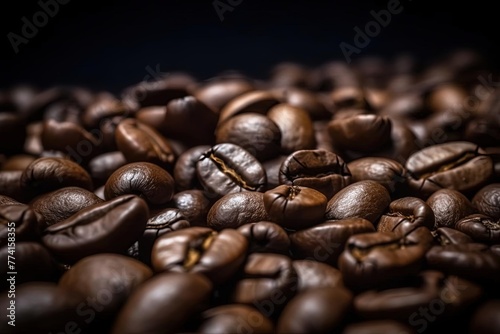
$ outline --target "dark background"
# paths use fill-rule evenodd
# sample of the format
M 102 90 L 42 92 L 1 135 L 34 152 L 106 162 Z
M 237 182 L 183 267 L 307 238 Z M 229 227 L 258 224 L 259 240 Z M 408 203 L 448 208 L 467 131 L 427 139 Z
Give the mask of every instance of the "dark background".
M 145 67 L 158 68 L 163 72 L 186 71 L 203 80 L 226 70 L 237 69 L 252 77 L 266 78 L 273 65 L 281 61 L 295 61 L 311 66 L 317 66 L 331 59 L 344 59 L 339 46 L 342 41 L 353 44 L 355 26 L 362 28 L 371 19 L 370 10 L 378 11 L 387 8 L 388 1 L 300 1 L 275 2 L 260 0 L 244 0 L 230 12 L 224 14 L 225 20 L 221 22 L 212 4 L 213 0 L 201 1 L 96 1 L 70 0 L 69 4 L 59 5 L 59 11 L 28 43 L 19 46 L 19 53 L 15 54 L 7 38 L 7 32 L 21 33 L 22 24 L 21 17 L 26 16 L 31 22 L 33 14 L 41 9 L 36 1 L 4 2 L 0 5 L 1 41 L 0 88 L 6 88 L 18 83 L 32 83 L 43 88 L 57 84 L 78 84 L 98 90 L 105 89 L 117 93 L 125 87 L 144 79 L 148 73 Z M 461 3 L 402 0 L 403 12 L 393 16 L 390 24 L 363 49 L 360 55 L 353 55 L 354 60 L 365 55 L 379 54 L 389 59 L 400 52 L 413 52 L 423 63 L 459 47 L 475 48 L 495 65 L 500 54 L 498 16 L 492 2 L 480 1 Z

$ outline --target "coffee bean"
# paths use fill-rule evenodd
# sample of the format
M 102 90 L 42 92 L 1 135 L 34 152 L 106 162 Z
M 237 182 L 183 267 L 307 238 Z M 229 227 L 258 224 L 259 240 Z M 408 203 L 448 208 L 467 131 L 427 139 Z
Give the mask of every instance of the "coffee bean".
M 176 189 L 180 191 L 187 190 L 195 188 L 198 189 L 203 189 L 198 179 L 196 171 L 196 166 L 202 155 L 210 149 L 210 146 L 206 145 L 202 145 L 200 146 L 196 146 L 189 149 L 180 155 L 177 160 L 174 167 L 173 174 L 175 182 Z
M 498 313 L 500 310 L 500 299 L 493 299 L 482 303 L 476 310 L 473 315 L 471 322 L 470 329 L 471 333 L 477 333 L 492 334 L 498 332 L 500 329 L 500 321 L 498 317 Z
M 465 217 L 460 220 L 455 224 L 455 228 L 460 231 L 468 235 L 473 239 L 478 242 L 497 244 L 500 243 L 500 221 L 485 215 L 479 214 L 474 214 Z
M 489 216 L 494 219 L 500 219 L 500 183 L 495 183 L 484 187 L 478 191 L 472 200 L 472 203 L 476 209 L 477 208 L 479 212 L 485 215 Z
M 94 180 L 96 180 L 98 184 L 103 184 L 112 175 L 114 171 L 123 166 L 127 163 L 125 156 L 119 151 L 110 152 L 104 153 L 95 157 L 89 161 L 88 167 L 90 174 Z
M 265 114 L 272 107 L 280 103 L 280 102 L 271 92 L 256 90 L 239 95 L 226 104 L 224 108 L 221 111 L 219 117 L 219 127 L 224 122 L 237 115 L 245 113 L 254 113 Z
M 454 228 L 456 223 L 461 219 L 475 212 L 471 203 L 464 195 L 457 191 L 448 189 L 443 189 L 437 191 L 430 196 L 426 202 L 435 214 L 435 227 L 449 227 Z
M 473 241 L 471 237 L 464 233 L 449 227 L 441 227 L 436 229 L 436 230 L 432 232 L 434 237 L 438 244 L 443 246 L 451 244 L 461 244 L 472 243 Z
M 215 307 L 204 311 L 201 316 L 202 322 L 196 333 L 204 333 L 208 334 L 213 333 L 236 333 L 246 331 L 250 333 L 269 334 L 274 333 L 274 325 L 269 319 L 253 307 L 239 304 L 231 304 Z
M 249 253 L 259 252 L 260 253 L 275 253 L 287 255 L 289 251 L 290 241 L 286 231 L 280 226 L 271 222 L 262 221 L 262 222 L 251 223 L 243 225 L 238 228 L 238 231 L 246 237 L 249 243 Z
M 394 232 L 402 236 L 407 234 L 420 226 L 424 226 L 431 229 L 435 226 L 435 218 L 434 213 L 430 206 L 420 199 L 412 197 L 403 197 L 392 202 L 389 206 L 389 212 L 382 215 L 377 225 L 377 231 L 382 232 Z
M 202 191 L 194 189 L 195 190 L 188 190 L 179 192 L 174 195 L 172 199 L 172 204 L 175 208 L 179 209 L 180 212 L 192 226 L 206 226 L 207 222 L 207 216 L 212 204 Z
M 344 285 L 341 272 L 337 269 L 329 265 L 313 260 L 293 260 L 293 265 L 298 277 L 298 292 L 305 291 L 310 289 L 343 287 Z
M 347 164 L 347 166 L 352 176 L 352 182 L 364 181 L 365 180 L 371 180 L 379 183 L 385 187 L 390 193 L 394 193 L 398 189 L 400 189 L 406 185 L 406 171 L 400 163 L 391 159 L 383 158 L 367 157 L 354 160 Z
M 15 246 L 15 241 L 34 241 L 38 239 L 40 234 L 40 228 L 34 211 L 28 206 L 20 203 L 18 204 L 0 204 L 0 246 L 5 246 L 9 244 Z
M 199 100 L 211 108 L 217 113 L 218 113 L 224 108 L 226 104 L 240 95 L 251 91 L 255 88 L 249 81 L 242 79 L 232 79 L 220 79 L 211 81 L 196 89 L 193 95 Z
M 415 333 L 414 329 L 408 326 L 403 323 L 391 320 L 374 320 L 372 321 L 367 321 L 349 324 L 350 325 L 346 326 L 342 334 L 369 334 L 373 333 L 398 334 L 413 334 Z

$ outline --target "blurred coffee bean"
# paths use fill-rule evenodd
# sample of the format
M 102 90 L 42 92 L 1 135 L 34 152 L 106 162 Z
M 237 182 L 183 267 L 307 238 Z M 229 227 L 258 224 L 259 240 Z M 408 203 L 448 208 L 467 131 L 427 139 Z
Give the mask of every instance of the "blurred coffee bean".
M 126 159 L 122 152 L 118 151 L 114 151 L 101 154 L 95 157 L 89 161 L 88 165 L 88 169 L 90 174 L 94 180 L 101 184 L 105 183 L 108 178 L 112 175 L 114 171 L 123 166 L 127 163 Z
M 82 124 L 85 128 L 90 129 L 98 129 L 104 120 L 108 118 L 113 118 L 119 116 L 126 116 L 130 111 L 121 101 L 111 96 L 102 96 L 91 103 L 81 116 Z
M 36 159 L 34 156 L 25 154 L 18 154 L 20 155 L 15 155 L 8 158 L 1 166 L 1 170 L 6 171 L 22 171 L 32 162 Z
M 329 120 L 332 116 L 332 115 L 321 101 L 316 94 L 308 90 L 295 87 L 289 87 L 285 88 L 278 88 L 273 91 L 276 96 L 285 104 L 297 108 L 305 110 L 308 114 L 311 120 Z
M 455 227 L 457 230 L 462 232 L 468 235 L 477 242 L 492 244 L 500 244 L 500 220 L 481 214 L 475 214 L 464 217 L 460 220 L 456 222 Z
M 4 246 L 8 244 L 15 246 L 15 243 L 21 241 L 35 241 L 39 239 L 40 231 L 36 215 L 34 211 L 29 206 L 22 204 L 2 204 L 0 207 L 0 246 Z
M 367 321 L 350 324 L 343 329 L 342 334 L 370 334 L 374 333 L 397 334 L 416 334 L 415 330 L 403 323 L 391 320 L 375 320 L 371 321 Z
M 227 103 L 240 95 L 254 90 L 254 86 L 247 80 L 241 79 L 230 79 L 217 79 L 207 82 L 196 89 L 193 94 L 197 99 L 209 107 L 217 113 L 219 113 L 224 108 Z
M 256 113 L 265 115 L 269 109 L 281 102 L 271 92 L 259 90 L 255 90 L 239 95 L 227 103 L 220 113 L 218 125 L 219 126 L 234 116 L 245 113 Z
M 267 189 L 271 189 L 277 187 L 280 183 L 279 179 L 280 175 L 280 170 L 282 163 L 286 160 L 286 156 L 281 155 L 273 159 L 269 160 L 268 160 L 262 163 L 262 165 L 265 170 L 267 178 Z
M 26 125 L 22 118 L 18 115 L 14 113 L 8 112 L 0 112 L 0 152 L 4 153 L 13 154 L 22 152 L 25 143 L 26 137 Z
M 28 201 L 27 194 L 23 190 L 21 186 L 21 179 L 24 172 L 20 170 L 15 171 L 0 171 L 0 194 L 10 197 L 17 201 L 24 202 Z
M 471 333 L 492 334 L 500 331 L 500 319 L 498 315 L 500 311 L 500 299 L 492 299 L 481 304 L 475 311 L 472 318 L 469 329 Z
M 204 333 L 208 334 L 217 333 L 239 333 L 270 334 L 274 333 L 274 325 L 268 318 L 254 308 L 246 305 L 238 304 L 231 304 L 214 307 L 205 311 L 201 314 L 202 322 L 196 333 Z
M 457 191 L 449 189 L 443 189 L 435 192 L 428 198 L 426 202 L 435 214 L 435 227 L 449 227 L 454 228 L 456 223 L 461 219 L 469 215 L 474 213 L 474 209 L 471 203 L 464 195 Z
M 472 243 L 473 241 L 471 237 L 464 233 L 449 227 L 440 227 L 432 232 L 435 239 L 440 246 L 445 246 L 451 244 L 461 244 Z
M 271 85 L 275 87 L 307 87 L 308 81 L 308 72 L 306 68 L 302 65 L 297 63 L 289 62 L 282 62 L 273 67 L 270 80 Z
M 256 252 L 261 253 L 274 253 L 288 255 L 290 244 L 290 240 L 285 230 L 280 226 L 271 222 L 262 221 L 260 222 L 251 223 L 240 226 L 237 230 L 248 239 L 249 247 L 248 252 L 252 253 Z
M 298 277 L 298 292 L 307 291 L 305 290 L 320 288 L 328 288 L 343 287 L 344 285 L 341 272 L 337 269 L 329 265 L 313 260 L 293 260 L 293 265 Z

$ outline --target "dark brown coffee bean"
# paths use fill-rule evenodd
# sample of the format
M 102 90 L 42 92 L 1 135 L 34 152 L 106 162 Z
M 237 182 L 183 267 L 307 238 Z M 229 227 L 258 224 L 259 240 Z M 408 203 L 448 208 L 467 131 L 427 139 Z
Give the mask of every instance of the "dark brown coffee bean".
M 276 123 L 266 116 L 254 113 L 245 113 L 232 117 L 217 127 L 216 134 L 216 141 L 218 144 L 225 143 L 231 143 L 239 146 L 246 150 L 260 161 L 268 160 L 277 156 L 281 152 L 282 135 L 280 129 Z
M 33 241 L 39 239 L 40 231 L 37 219 L 34 211 L 29 206 L 22 204 L 0 204 L 0 246 L 5 246 L 9 244 L 15 247 L 15 243 L 21 241 Z
M 482 151 L 477 145 L 467 142 L 450 142 L 425 148 L 413 154 L 407 161 L 405 166 L 410 176 L 409 181 L 409 186 L 424 196 L 428 196 L 434 192 L 443 188 L 452 189 L 463 192 L 468 191 L 481 186 L 489 179 L 493 172 L 493 164 L 491 158 L 485 155 L 481 155 Z
M 105 195 L 107 200 L 126 194 L 134 194 L 143 198 L 151 205 L 161 205 L 166 203 L 171 200 L 174 192 L 174 181 L 172 177 L 168 172 L 157 165 L 145 162 L 139 162 L 137 163 L 131 163 L 124 166 L 115 171 L 109 178 L 105 186 Z
M 19 154 L 10 157 L 7 159 L 5 161 L 1 166 L 1 170 L 4 171 L 22 171 L 31 163 L 36 159 L 34 156 L 25 154 Z
M 119 116 L 124 116 L 131 112 L 128 107 L 119 100 L 111 96 L 106 95 L 96 99 L 86 109 L 81 116 L 82 125 L 88 129 L 97 129 L 100 125 L 103 120 Z
M 456 223 L 461 219 L 469 215 L 474 213 L 474 209 L 471 203 L 464 195 L 457 191 L 449 189 L 443 189 L 435 192 L 428 198 L 426 202 L 435 214 L 435 227 L 449 227 L 454 228 Z
M 260 253 L 269 253 L 288 254 L 290 245 L 290 240 L 285 230 L 280 226 L 274 223 L 262 221 L 262 222 L 251 223 L 243 225 L 238 228 L 238 231 L 246 237 L 249 243 L 249 253 L 259 252 Z
M 455 224 L 455 228 L 460 231 L 468 235 L 477 242 L 487 243 L 492 244 L 500 244 L 500 219 L 495 219 L 491 217 L 485 215 L 479 214 L 474 214 L 465 217 L 460 220 Z
M 372 223 L 375 223 L 389 205 L 391 201 L 389 193 L 383 186 L 376 182 L 372 181 L 361 181 L 352 184 L 341 190 L 331 198 L 327 204 L 327 209 L 325 215 L 325 219 L 330 220 L 339 220 L 349 218 L 363 218 L 368 220 Z
M 21 178 L 23 174 L 23 171 L 0 171 L 0 194 L 7 196 L 17 201 L 25 202 L 28 198 L 26 193 L 21 187 Z
M 402 237 L 422 225 L 430 229 L 433 229 L 435 224 L 435 218 L 433 210 L 423 200 L 413 197 L 405 197 L 393 201 L 389 206 L 389 211 L 382 215 L 377 225 L 377 231 L 382 232 L 394 232 Z
M 231 118 L 239 114 L 248 113 L 253 113 L 266 114 L 269 109 L 281 102 L 270 92 L 266 91 L 256 90 L 257 91 L 252 91 L 239 95 L 226 104 L 224 108 L 221 110 L 219 118 L 219 125 Z
M 180 191 L 196 188 L 203 189 L 198 179 L 196 171 L 196 167 L 197 163 L 202 155 L 210 149 L 210 146 L 206 145 L 202 145 L 200 146 L 196 146 L 189 149 L 180 155 L 177 160 L 174 167 L 173 174 L 175 182 L 176 189 Z
M 265 170 L 267 178 L 267 189 L 271 189 L 277 187 L 280 183 L 279 179 L 281 164 L 282 166 L 283 161 L 285 161 L 287 157 L 281 155 L 273 159 L 269 160 L 268 160 L 262 163 L 262 165 Z
M 293 230 L 300 230 L 314 225 L 321 221 L 325 212 L 327 202 L 327 198 L 321 193 L 314 189 L 305 187 L 284 185 L 281 185 L 264 193 L 264 206 L 271 220 L 277 223 L 282 227 Z
M 385 158 L 365 157 L 367 158 L 361 158 L 350 162 L 347 166 L 352 176 L 352 182 L 355 182 L 367 180 L 371 180 L 379 183 L 385 187 L 390 193 L 394 193 L 398 189 L 403 188 L 406 184 L 406 170 L 401 164 L 394 160 Z
M 295 258 L 305 258 L 316 261 L 327 263 L 333 266 L 337 266 L 337 261 L 344 248 L 346 242 L 353 234 L 367 233 L 376 231 L 373 224 L 367 220 L 362 218 L 348 218 L 341 220 L 327 221 L 321 224 L 290 234 L 291 248 L 293 254 Z
M 367 102 L 363 90 L 357 86 L 345 86 L 334 89 L 331 93 L 330 97 L 336 110 L 349 109 L 363 109 L 367 107 Z
M 209 228 L 201 227 L 193 227 L 173 232 L 163 235 L 157 239 L 153 247 L 151 261 L 156 272 L 168 271 L 169 272 L 184 272 L 199 273 L 205 275 L 215 284 L 219 284 L 223 283 L 233 276 L 243 263 L 245 259 L 248 243 L 245 237 L 237 231 L 231 229 L 227 229 L 217 232 Z
M 193 94 L 196 98 L 208 106 L 218 114 L 225 106 L 228 102 L 243 94 L 254 90 L 254 86 L 249 81 L 242 79 L 234 79 L 230 78 L 228 79 L 217 79 L 209 82 L 196 89 Z
M 299 292 L 311 289 L 322 288 L 328 288 L 343 287 L 344 285 L 341 272 L 337 269 L 329 265 L 312 260 L 293 260 L 293 265 L 298 277 L 298 292 Z
M 272 86 L 281 87 L 306 87 L 308 83 L 309 79 L 309 72 L 303 65 L 292 62 L 281 62 L 273 67 L 270 80 Z
M 415 330 L 404 323 L 399 322 L 391 320 L 375 320 L 373 321 L 368 321 L 350 324 L 344 328 L 342 334 L 371 334 L 375 333 L 396 334 L 415 334 Z
M 481 304 L 475 311 L 472 318 L 469 329 L 471 333 L 492 334 L 497 333 L 500 329 L 500 319 L 498 315 L 500 311 L 500 299 L 491 299 Z
M 486 186 L 479 190 L 472 199 L 472 203 L 477 210 L 481 213 L 499 221 L 500 217 L 500 183 L 495 183 Z
M 148 162 L 156 164 L 167 169 L 172 169 L 175 161 L 175 154 L 168 140 L 152 128 L 133 119 L 125 119 L 119 123 L 116 129 L 115 135 L 117 147 L 124 155 L 128 162 Z
M 112 333 L 117 334 L 164 333 L 176 333 L 180 331 L 183 325 L 189 321 L 191 317 L 203 309 L 209 298 L 212 288 L 210 281 L 201 275 L 189 273 L 160 273 L 139 286 L 131 295 L 117 317 L 113 327 Z
M 445 227 L 441 227 L 432 232 L 432 233 L 437 243 L 443 246 L 451 244 L 461 244 L 472 243 L 473 239 L 466 234 L 462 232 L 456 230 L 452 228 Z
M 276 95 L 282 102 L 294 107 L 302 109 L 306 111 L 312 120 L 325 120 L 330 119 L 332 115 L 325 106 L 316 95 L 312 92 L 308 90 L 302 89 L 295 87 L 289 87 L 285 88 L 279 88 L 273 91 Z
M 246 305 L 236 304 L 232 304 L 228 305 L 223 305 L 209 309 L 201 314 L 202 322 L 196 333 L 204 333 L 208 334 L 219 333 L 243 333 L 266 334 L 270 334 L 274 333 L 274 325 L 268 318 L 254 308 Z
M 324 194 L 329 199 L 339 191 L 351 182 L 351 174 L 342 158 L 334 153 L 323 150 L 303 150 L 294 152 L 281 164 L 279 180 L 283 184 L 301 186 L 312 188 L 317 190 Z
M 300 293 L 291 300 L 287 305 L 280 316 L 277 326 L 276 333 L 329 333 L 339 328 L 351 307 L 353 296 L 351 292 L 344 288 L 337 287 L 335 288 L 321 288 L 311 289 Z
M 114 171 L 123 166 L 127 163 L 126 159 L 122 152 L 118 151 L 114 151 L 112 152 L 108 152 L 97 156 L 90 160 L 88 165 L 88 169 L 92 178 L 100 184 L 105 183 L 108 178 L 112 175 Z
M 26 132 L 25 123 L 23 119 L 18 115 L 14 113 L 6 112 L 0 112 L 0 152 L 9 154 L 22 152 L 25 143 L 26 137 Z
M 196 167 L 198 178 L 203 187 L 209 195 L 222 196 L 231 193 L 249 191 L 251 192 L 264 190 L 267 180 L 264 169 L 257 159 L 244 149 L 239 146 L 229 143 L 225 143 L 216 145 L 206 152 L 200 157 Z
M 382 149 L 391 143 L 391 136 L 392 124 L 389 118 L 373 115 L 358 115 L 347 118 L 334 120 L 329 123 L 328 128 L 334 145 L 342 149 L 362 152 L 367 153 Z
M 134 195 L 124 195 L 103 203 L 95 204 L 84 209 L 67 219 L 45 229 L 42 240 L 44 244 L 55 257 L 66 263 L 73 263 L 89 255 L 106 252 L 118 253 L 126 251 L 128 247 L 138 240 L 145 228 L 148 217 L 148 208 L 146 202 Z
M 114 254 L 99 254 L 84 258 L 71 267 L 61 278 L 59 282 L 59 286 L 75 292 L 91 300 L 97 300 L 101 305 L 95 309 L 99 317 L 107 317 L 112 316 L 118 312 L 132 292 L 141 284 L 152 276 L 153 274 L 150 268 L 140 262 L 122 255 Z
M 288 104 L 282 103 L 271 108 L 267 114 L 267 117 L 277 125 L 281 133 L 281 151 L 285 154 L 290 154 L 298 150 L 315 149 L 316 143 L 314 133 L 314 128 L 311 119 L 305 110 Z
M 39 158 L 31 163 L 24 171 L 20 180 L 22 189 L 34 196 L 62 188 L 74 186 L 89 190 L 93 188 L 91 177 L 81 166 L 69 160 L 60 158 Z
M 207 216 L 212 204 L 211 202 L 205 195 L 202 190 L 187 190 L 185 191 L 179 192 L 174 195 L 172 200 L 172 204 L 175 208 L 179 209 L 180 213 L 189 221 L 192 226 L 206 226 L 207 222 Z
M 7 196 L 1 195 L 0 196 L 0 205 L 9 204 L 22 204 L 17 201 Z
M 157 131 L 161 133 L 162 135 L 166 136 L 164 129 L 164 122 L 166 109 L 165 106 L 151 106 L 149 107 L 145 107 L 138 110 L 134 115 L 137 120 L 142 123 L 153 128 Z
M 245 224 L 263 221 L 270 221 L 269 217 L 265 209 L 263 197 L 264 194 L 260 192 L 240 192 L 226 195 L 213 204 L 209 211 L 207 218 L 207 226 L 217 230 L 221 230 L 225 228 L 237 228 Z
M 30 206 L 37 216 L 41 228 L 45 228 L 68 218 L 79 211 L 91 205 L 103 202 L 103 200 L 98 197 L 93 193 L 87 190 L 77 187 L 65 187 L 40 196 L 34 199 L 30 204 Z

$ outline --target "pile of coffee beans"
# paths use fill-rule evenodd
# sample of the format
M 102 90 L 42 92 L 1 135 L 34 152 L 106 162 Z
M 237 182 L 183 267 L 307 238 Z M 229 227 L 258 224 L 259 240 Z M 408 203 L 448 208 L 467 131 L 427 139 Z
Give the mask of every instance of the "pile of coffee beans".
M 389 59 L 365 57 L 350 65 L 337 60 L 312 69 L 292 62 L 276 65 L 267 80 L 253 79 L 237 72 L 226 72 L 202 82 L 186 73 L 174 72 L 156 80 L 137 83 L 118 94 L 81 87 L 58 86 L 42 90 L 23 84 L 0 91 L 0 261 L 5 274 L 2 280 L 0 333 L 344 333 L 500 333 L 500 88 L 497 75 L 478 53 L 462 50 L 424 65 L 409 54 Z

